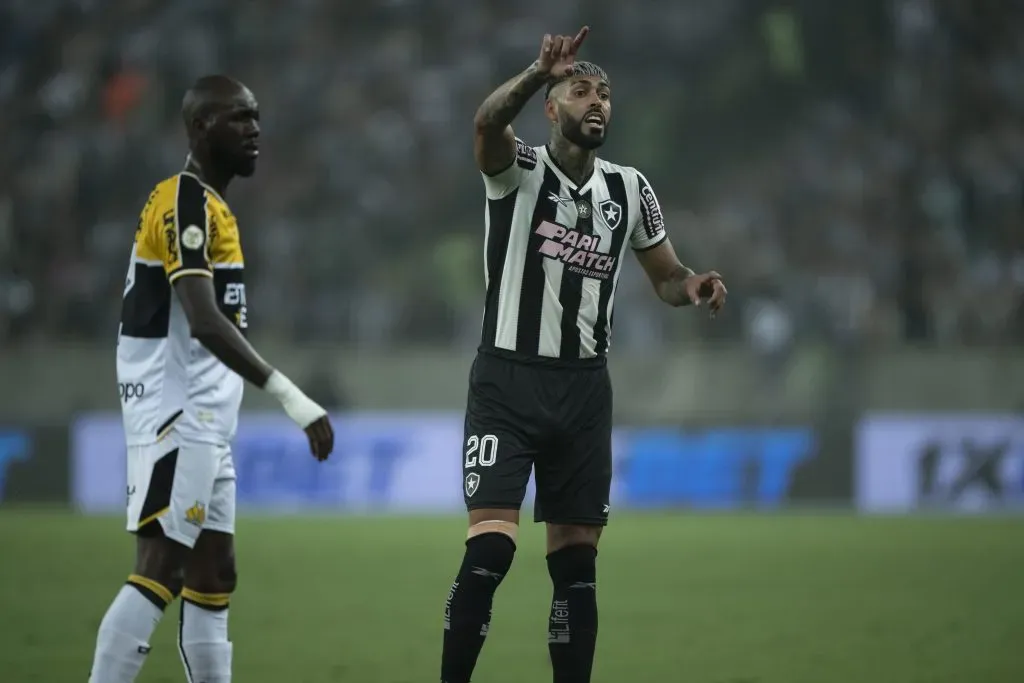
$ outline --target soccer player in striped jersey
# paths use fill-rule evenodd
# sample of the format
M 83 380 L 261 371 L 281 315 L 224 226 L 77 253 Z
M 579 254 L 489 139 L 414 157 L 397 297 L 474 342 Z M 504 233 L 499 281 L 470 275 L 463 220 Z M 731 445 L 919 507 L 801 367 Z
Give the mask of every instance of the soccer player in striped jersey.
M 333 432 L 325 411 L 257 354 L 244 336 L 248 326 L 241 243 L 237 220 L 224 198 L 228 184 L 235 176 L 248 177 L 255 171 L 258 148 L 258 106 L 252 93 L 243 85 L 222 75 L 200 78 L 184 97 L 183 114 L 191 150 L 185 170 L 157 184 L 141 213 L 135 235 L 123 297 L 117 348 L 117 372 L 127 446 L 127 527 L 137 538 L 136 567 L 104 615 L 98 633 L 89 683 L 133 683 L 150 649 L 149 639 L 167 607 L 178 595 L 182 597 L 178 637 L 179 651 L 189 683 L 227 683 L 231 680 L 232 644 L 228 638 L 228 606 L 236 581 L 233 539 L 235 518 L 235 472 L 230 450 L 245 380 L 276 396 L 287 414 L 306 432 L 313 456 L 324 461 L 333 448 Z
M 521 507 L 532 469 L 538 486 L 534 518 L 547 524 L 547 565 L 553 586 L 548 639 L 554 683 L 584 683 L 590 680 L 597 634 L 596 563 L 598 541 L 608 520 L 611 477 L 612 391 L 606 367 L 616 283 L 628 247 L 634 252 L 662 301 L 672 306 L 706 305 L 713 316 L 725 302 L 727 291 L 716 271 L 698 275 L 681 264 L 666 235 L 662 213 L 650 183 L 638 170 L 596 158 L 611 122 L 612 83 L 603 68 L 575 58 L 588 30 L 585 26 L 576 36 L 544 36 L 538 61 L 491 93 L 475 116 L 475 156 L 486 190 L 486 296 L 481 345 L 470 373 L 463 459 L 464 496 L 470 517 L 463 562 L 449 593 L 445 609 L 441 677 L 442 683 L 469 683 L 489 627 L 492 597 L 513 562 Z M 552 126 L 549 144 L 535 148 L 516 138 L 510 125 L 531 96 L 545 90 L 544 111 Z

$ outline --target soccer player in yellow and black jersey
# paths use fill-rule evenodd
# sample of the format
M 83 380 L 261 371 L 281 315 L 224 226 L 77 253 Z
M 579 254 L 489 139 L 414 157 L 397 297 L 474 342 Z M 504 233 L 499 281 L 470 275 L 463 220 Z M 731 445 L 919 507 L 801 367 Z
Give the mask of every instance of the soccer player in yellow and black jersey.
M 253 175 L 258 155 L 258 104 L 248 88 L 226 76 L 203 76 L 185 95 L 182 111 L 191 149 L 185 171 L 157 184 L 140 215 L 125 285 L 117 347 L 117 371 L 127 448 L 127 528 L 137 536 L 136 567 L 106 613 L 99 628 L 89 683 L 133 683 L 143 664 L 152 633 L 173 598 L 182 596 L 178 645 L 189 683 L 229 683 L 231 676 L 232 647 L 227 630 L 228 605 L 236 580 L 234 561 L 235 473 L 230 450 L 245 380 L 278 397 L 286 413 L 307 433 L 313 456 L 322 461 L 330 455 L 335 437 L 325 411 L 256 353 L 244 337 L 247 325 L 242 249 L 237 221 L 223 196 L 233 177 Z

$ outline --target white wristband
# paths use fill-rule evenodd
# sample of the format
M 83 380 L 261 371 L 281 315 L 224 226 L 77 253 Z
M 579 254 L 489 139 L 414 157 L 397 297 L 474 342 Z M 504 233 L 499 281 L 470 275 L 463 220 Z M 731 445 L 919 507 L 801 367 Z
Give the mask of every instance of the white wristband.
M 287 415 L 301 427 L 305 428 L 327 414 L 324 409 L 308 397 L 286 377 L 278 371 L 274 370 L 265 384 L 264 389 L 279 401 Z

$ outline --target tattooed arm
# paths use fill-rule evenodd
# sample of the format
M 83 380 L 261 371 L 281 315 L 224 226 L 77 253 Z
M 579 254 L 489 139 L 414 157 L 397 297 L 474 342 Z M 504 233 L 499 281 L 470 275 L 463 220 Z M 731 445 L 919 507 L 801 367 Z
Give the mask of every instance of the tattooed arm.
M 548 80 L 549 74 L 540 71 L 536 62 L 518 75 L 509 80 L 492 93 L 482 104 L 475 115 L 474 155 L 479 169 L 486 174 L 494 175 L 509 167 L 516 159 L 516 145 L 514 132 L 510 125 L 529 99 L 541 89 Z
M 492 93 L 479 108 L 474 119 L 475 129 L 474 155 L 480 170 L 487 175 L 495 175 L 511 166 L 516 160 L 516 143 L 514 133 L 510 125 L 529 99 L 541 89 L 550 79 L 562 77 L 571 70 L 577 51 L 590 29 L 585 27 L 574 37 L 544 35 L 538 60 L 523 72 L 509 80 Z

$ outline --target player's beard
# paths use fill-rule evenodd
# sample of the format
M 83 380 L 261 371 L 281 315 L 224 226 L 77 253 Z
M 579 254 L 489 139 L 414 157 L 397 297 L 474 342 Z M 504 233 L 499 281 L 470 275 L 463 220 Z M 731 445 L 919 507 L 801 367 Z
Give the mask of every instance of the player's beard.
M 587 150 L 595 150 L 603 145 L 608 129 L 608 122 L 606 121 L 601 133 L 593 134 L 586 134 L 583 129 L 585 125 L 583 118 L 591 112 L 587 112 L 580 119 L 575 119 L 571 116 L 566 114 L 561 118 L 560 125 L 560 129 L 563 136 L 572 143 L 581 148 Z

